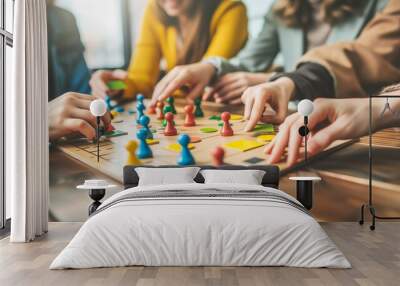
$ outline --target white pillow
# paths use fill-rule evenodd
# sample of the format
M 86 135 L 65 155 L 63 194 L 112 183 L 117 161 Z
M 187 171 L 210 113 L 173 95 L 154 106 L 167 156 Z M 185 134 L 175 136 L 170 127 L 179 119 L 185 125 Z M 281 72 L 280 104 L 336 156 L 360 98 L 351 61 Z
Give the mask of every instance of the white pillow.
M 215 170 L 211 169 L 209 170 L 202 170 L 201 173 L 205 180 L 205 184 L 217 183 L 236 184 L 259 185 L 261 185 L 264 176 L 266 172 L 261 170 Z
M 199 167 L 175 168 L 151 168 L 139 167 L 135 169 L 139 177 L 139 181 L 138 186 L 161 185 L 172 184 L 176 184 L 195 183 L 194 179 L 198 173 L 200 169 Z

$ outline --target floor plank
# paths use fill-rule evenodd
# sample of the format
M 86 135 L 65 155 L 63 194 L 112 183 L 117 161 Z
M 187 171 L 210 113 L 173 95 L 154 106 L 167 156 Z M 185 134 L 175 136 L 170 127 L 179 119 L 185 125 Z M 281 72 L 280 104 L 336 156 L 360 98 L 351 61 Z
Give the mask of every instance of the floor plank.
M 400 222 L 379 222 L 375 232 L 370 232 L 368 225 L 360 226 L 355 222 L 320 223 L 331 238 L 345 254 L 352 264 L 353 268 L 348 270 L 334 269 L 313 269 L 274 267 L 135 267 L 100 269 L 49 271 L 48 266 L 58 253 L 63 249 L 80 227 L 82 223 L 50 223 L 48 234 L 29 244 L 10 244 L 7 238 L 0 240 L 0 285 L 4 286 L 35 285 L 64 285 L 68 286 L 77 285 L 125 285 L 148 286 L 179 286 L 183 285 L 204 286 L 224 285 L 229 286 L 301 285 L 308 286 L 330 285 L 383 286 L 398 285 L 398 273 L 400 273 Z

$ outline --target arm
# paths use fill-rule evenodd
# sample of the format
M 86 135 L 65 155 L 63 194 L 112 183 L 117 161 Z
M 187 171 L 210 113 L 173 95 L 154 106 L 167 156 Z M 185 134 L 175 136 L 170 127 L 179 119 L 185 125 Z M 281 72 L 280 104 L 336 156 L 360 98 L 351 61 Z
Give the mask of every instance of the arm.
M 317 63 L 325 67 L 330 74 L 334 81 L 334 95 L 339 98 L 348 97 L 364 97 L 382 87 L 397 81 L 400 77 L 400 1 L 395 0 L 391 0 L 383 10 L 374 17 L 355 41 L 324 46 L 314 49 L 309 52 L 300 60 L 300 64 L 307 62 Z
M 247 25 L 248 21 L 245 6 L 240 2 L 234 2 L 218 19 L 217 23 L 215 24 L 216 30 L 212 38 L 208 48 L 203 58 L 215 57 L 230 58 L 236 55 L 245 44 L 248 36 Z
M 279 52 L 279 40 L 272 9 L 266 16 L 262 30 L 256 38 L 250 40 L 242 51 L 234 58 L 230 60 L 226 60 L 221 58 L 215 57 L 206 60 L 210 62 L 216 67 L 218 76 L 222 76 L 228 73 L 239 71 L 262 72 L 266 71 L 272 64 L 276 56 Z
M 124 95 L 125 98 L 132 98 L 137 93 L 142 93 L 146 95 L 151 95 L 152 90 L 158 79 L 160 69 L 159 65 L 161 57 L 161 50 L 158 33 L 157 32 L 157 27 L 159 23 L 153 11 L 154 11 L 151 3 L 146 7 L 139 38 L 135 47 L 135 49 L 128 71 L 127 83 L 128 87 Z

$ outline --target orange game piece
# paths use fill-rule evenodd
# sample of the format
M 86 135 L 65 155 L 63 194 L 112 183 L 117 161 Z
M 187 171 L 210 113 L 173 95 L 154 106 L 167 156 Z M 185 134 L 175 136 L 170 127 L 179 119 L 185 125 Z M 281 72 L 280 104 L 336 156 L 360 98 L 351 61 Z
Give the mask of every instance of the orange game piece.
M 190 104 L 190 105 L 185 106 L 184 110 L 186 114 L 184 125 L 186 127 L 192 127 L 196 125 L 194 111 L 194 105 Z
M 198 143 L 202 141 L 201 137 L 195 136 L 190 136 L 190 143 Z
M 165 114 L 166 126 L 164 131 L 164 135 L 167 136 L 175 136 L 178 134 L 173 122 L 174 121 L 174 117 L 173 113 L 169 112 Z
M 156 114 L 156 105 L 150 105 L 148 109 L 148 113 L 149 115 L 153 115 Z
M 225 150 L 221 147 L 217 147 L 213 150 L 212 154 L 213 160 L 213 165 L 218 167 L 219 166 L 223 165 L 224 163 Z
M 156 109 L 157 117 L 158 120 L 163 120 L 164 118 L 163 110 L 164 106 L 164 103 L 162 101 L 158 101 L 156 105 Z
M 234 134 L 234 133 L 229 121 L 231 117 L 230 113 L 228 112 L 224 112 L 221 114 L 221 118 L 223 122 L 223 125 L 221 131 L 221 135 L 224 136 L 233 136 Z

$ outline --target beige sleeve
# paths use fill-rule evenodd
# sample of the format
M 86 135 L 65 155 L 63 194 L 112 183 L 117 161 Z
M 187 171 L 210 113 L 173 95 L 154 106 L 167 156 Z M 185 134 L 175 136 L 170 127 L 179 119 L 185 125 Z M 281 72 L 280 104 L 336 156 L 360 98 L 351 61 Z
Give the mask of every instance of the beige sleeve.
M 371 93 L 375 92 L 385 86 L 391 84 L 400 80 L 400 0 L 391 0 L 386 7 L 371 20 L 357 39 L 351 42 L 344 42 L 320 47 L 312 50 L 307 53 L 300 59 L 299 63 L 312 62 L 323 65 L 330 73 L 334 79 L 335 87 L 335 94 L 337 98 L 356 97 L 364 97 Z

